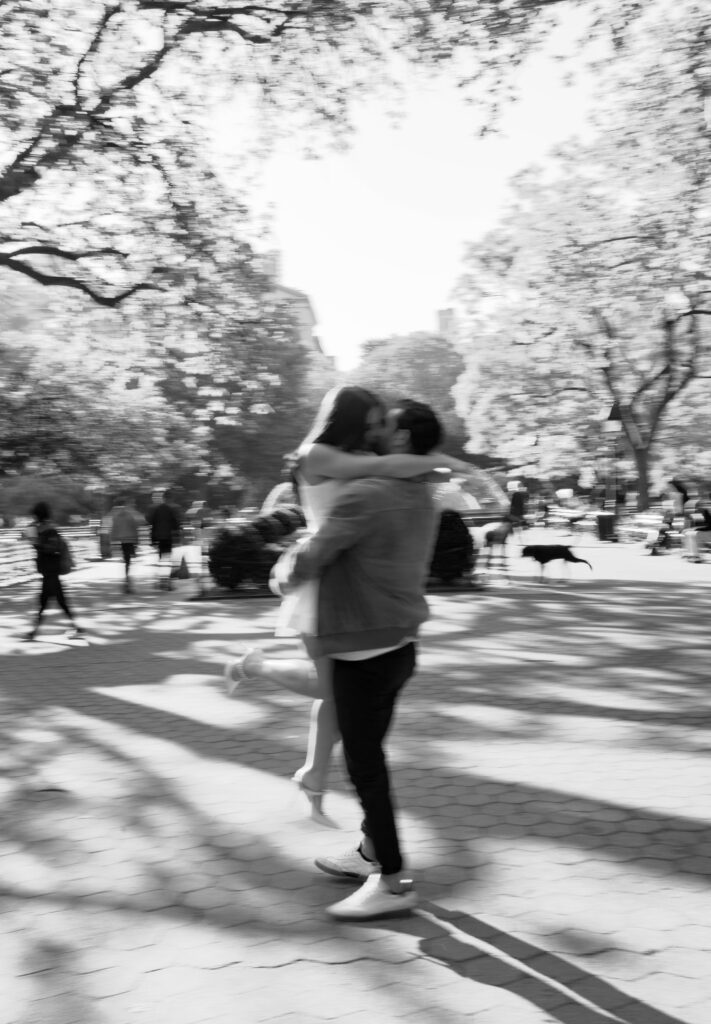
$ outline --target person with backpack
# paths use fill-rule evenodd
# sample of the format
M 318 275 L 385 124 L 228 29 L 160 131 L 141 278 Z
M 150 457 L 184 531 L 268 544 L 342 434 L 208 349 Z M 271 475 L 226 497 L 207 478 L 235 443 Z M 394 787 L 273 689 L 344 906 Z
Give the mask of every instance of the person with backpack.
M 61 577 L 72 569 L 71 555 L 67 544 L 52 521 L 50 509 L 46 502 L 38 502 L 32 510 L 35 522 L 23 532 L 22 536 L 33 545 L 36 552 L 37 570 L 42 579 L 37 616 L 35 625 L 23 639 L 27 641 L 33 641 L 39 629 L 42 617 L 51 599 L 56 599 L 57 603 L 69 620 L 72 628 L 68 638 L 77 639 L 84 636 L 84 630 L 77 625 L 63 589 Z

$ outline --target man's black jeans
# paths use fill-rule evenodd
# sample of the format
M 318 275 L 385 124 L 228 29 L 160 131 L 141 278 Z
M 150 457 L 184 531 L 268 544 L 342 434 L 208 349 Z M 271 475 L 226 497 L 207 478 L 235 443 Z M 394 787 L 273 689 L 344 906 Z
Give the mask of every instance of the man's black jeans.
M 360 800 L 364 813 L 363 832 L 371 838 L 383 875 L 395 874 L 403 869 L 383 743 L 391 721 L 397 696 L 415 669 L 415 643 L 410 644 L 374 658 L 358 661 L 333 661 L 333 689 L 338 723 L 343 742 L 347 770 Z

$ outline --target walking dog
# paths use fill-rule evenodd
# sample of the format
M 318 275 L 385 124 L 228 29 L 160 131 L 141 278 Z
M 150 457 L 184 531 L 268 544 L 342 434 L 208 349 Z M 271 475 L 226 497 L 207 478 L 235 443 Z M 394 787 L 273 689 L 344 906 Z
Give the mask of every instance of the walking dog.
M 592 565 L 587 560 L 580 558 L 573 554 L 569 546 L 561 544 L 535 544 L 523 546 L 522 557 L 530 557 L 539 563 L 540 569 L 540 580 L 544 581 L 544 567 L 550 562 L 560 560 L 569 563 L 584 563 L 592 570 Z

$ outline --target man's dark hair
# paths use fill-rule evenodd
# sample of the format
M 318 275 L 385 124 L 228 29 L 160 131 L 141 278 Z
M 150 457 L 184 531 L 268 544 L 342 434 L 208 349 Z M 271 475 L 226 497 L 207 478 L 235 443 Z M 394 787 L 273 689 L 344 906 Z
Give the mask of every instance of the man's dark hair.
M 434 411 L 426 404 L 405 398 L 394 409 L 395 418 L 399 429 L 409 431 L 411 447 L 414 454 L 422 455 L 427 454 L 444 441 L 444 430 Z
M 32 513 L 36 519 L 40 522 L 48 521 L 51 517 L 51 513 L 49 505 L 45 501 L 37 502 L 32 509 Z

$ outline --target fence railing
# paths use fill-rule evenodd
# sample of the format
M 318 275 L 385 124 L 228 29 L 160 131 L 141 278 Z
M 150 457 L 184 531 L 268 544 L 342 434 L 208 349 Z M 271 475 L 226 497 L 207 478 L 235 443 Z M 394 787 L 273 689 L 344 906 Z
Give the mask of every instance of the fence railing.
M 19 528 L 2 528 L 0 532 L 0 587 L 31 578 L 36 574 L 36 559 L 34 549 L 30 543 L 23 539 Z M 119 553 L 118 546 L 102 545 L 99 536 L 99 521 L 95 520 L 86 525 L 71 527 L 60 526 L 61 535 L 67 540 L 77 567 L 110 555 Z M 150 533 L 148 526 L 141 525 L 138 529 L 139 537 L 139 548 L 144 550 L 149 547 Z
M 22 538 L 20 529 L 0 529 L 0 586 L 31 578 L 36 574 L 36 558 L 34 549 L 30 543 Z M 61 533 L 70 546 L 73 557 L 77 567 L 93 559 L 100 557 L 99 545 L 97 531 L 89 525 L 78 527 L 61 527 Z

